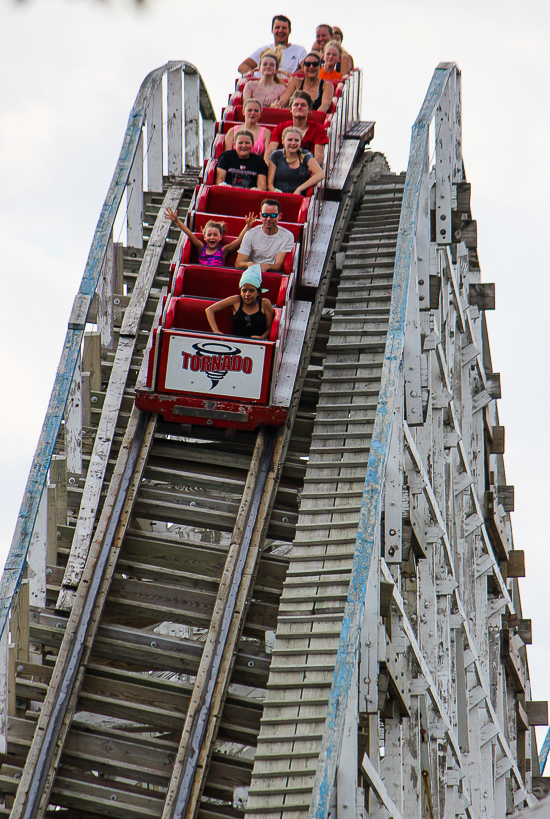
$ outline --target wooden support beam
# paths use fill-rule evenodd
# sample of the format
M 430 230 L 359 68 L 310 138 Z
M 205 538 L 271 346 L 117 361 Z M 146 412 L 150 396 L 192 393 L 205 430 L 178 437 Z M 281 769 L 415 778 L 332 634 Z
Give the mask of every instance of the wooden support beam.
M 501 629 L 501 657 L 503 661 L 514 689 L 517 693 L 524 693 L 525 689 L 525 675 L 523 666 L 523 662 L 513 639 L 513 632 L 508 628 Z
M 493 426 L 491 430 L 490 453 L 494 455 L 504 454 L 505 450 L 505 426 Z
M 452 131 L 451 92 L 450 83 L 447 83 L 438 106 L 433 127 L 436 129 L 436 174 L 435 197 L 435 238 L 439 245 L 449 244 L 453 241 L 452 232 L 452 203 L 451 198 L 452 166 L 451 157 Z
M 153 93 L 147 113 L 147 172 L 148 182 L 147 186 L 149 191 L 163 192 L 163 86 L 160 82 Z M 122 293 L 121 289 L 112 292 Z
M 498 503 L 501 504 L 507 513 L 514 511 L 514 507 L 515 495 L 514 486 L 502 485 L 497 486 L 497 493 Z
M 509 560 L 509 556 L 512 552 L 505 520 L 501 515 L 493 491 L 486 491 L 484 497 L 484 519 L 488 534 L 495 553 L 499 559 Z
M 139 138 L 131 170 L 129 176 L 127 186 L 127 247 L 143 248 L 143 229 L 144 201 L 143 190 L 144 186 L 143 173 L 143 132 L 141 132 Z
M 508 553 L 507 574 L 507 578 L 518 577 L 526 577 L 525 568 L 525 551 L 513 549 Z
M 472 282 L 469 284 L 468 297 L 468 303 L 472 306 L 477 306 L 479 310 L 495 310 L 495 283 L 478 283 Z
M 522 640 L 524 644 L 528 645 L 532 644 L 532 623 L 531 619 L 519 619 L 519 625 L 517 631 Z
M 82 377 L 81 358 L 79 357 L 71 385 L 68 402 L 65 411 L 65 451 L 67 459 L 67 469 L 70 473 L 79 474 L 82 472 L 82 424 L 83 417 L 82 410 Z
M 199 120 L 199 74 L 186 73 L 184 77 L 184 100 L 185 122 L 185 167 L 198 167 L 200 163 Z
M 97 392 L 101 391 L 101 333 L 98 331 L 90 331 L 85 333 L 84 340 L 84 349 L 82 361 L 82 371 L 88 373 L 90 378 L 90 390 Z
M 168 173 L 172 175 L 178 175 L 182 173 L 183 167 L 183 145 L 182 122 L 182 72 L 180 67 L 168 73 L 167 118 L 168 152 Z
M 549 724 L 548 711 L 548 701 L 525 701 L 524 706 L 528 719 L 528 726 L 546 726 Z

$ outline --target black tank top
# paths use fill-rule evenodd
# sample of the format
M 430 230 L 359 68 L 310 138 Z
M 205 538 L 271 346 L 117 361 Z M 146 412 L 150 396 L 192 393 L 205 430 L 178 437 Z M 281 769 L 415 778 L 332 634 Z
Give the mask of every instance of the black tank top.
M 322 103 L 324 80 L 320 79 L 319 88 L 317 98 L 313 101 L 312 110 L 318 110 Z M 303 90 L 305 79 L 304 77 L 300 86 L 299 90 Z
M 267 319 L 261 308 L 261 297 L 258 298 L 258 310 L 252 314 L 248 314 L 243 311 L 243 301 L 241 296 L 239 309 L 233 314 L 232 323 L 233 334 L 237 336 L 250 338 L 253 336 L 261 336 L 267 330 Z

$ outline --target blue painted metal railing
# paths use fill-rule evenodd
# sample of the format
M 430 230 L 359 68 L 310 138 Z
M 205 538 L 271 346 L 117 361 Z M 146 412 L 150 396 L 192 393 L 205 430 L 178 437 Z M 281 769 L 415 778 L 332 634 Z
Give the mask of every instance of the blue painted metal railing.
M 51 460 L 82 344 L 88 309 L 78 315 L 78 321 L 70 321 L 46 415 L 28 479 L 11 546 L 0 585 L 0 639 L 6 626 L 12 602 L 22 579 L 30 542 Z M 201 111 L 204 121 L 215 121 L 215 114 L 201 76 L 194 66 L 183 61 L 171 61 L 147 75 L 141 86 L 130 115 L 117 165 L 100 215 L 75 303 L 89 306 L 97 287 L 112 230 L 125 192 L 153 93 L 165 74 L 179 70 L 199 76 Z
M 328 819 L 343 735 L 348 695 L 352 685 L 352 675 L 358 655 L 366 592 L 371 565 L 376 533 L 380 520 L 386 466 L 396 403 L 403 398 L 398 395 L 399 376 L 403 360 L 405 325 L 411 270 L 415 261 L 415 233 L 418 219 L 422 176 L 429 159 L 429 128 L 448 82 L 457 68 L 453 63 L 435 70 L 421 110 L 413 127 L 410 152 L 397 243 L 391 306 L 380 391 L 362 501 L 349 593 L 345 611 L 322 744 L 309 814 L 316 819 Z
M 543 776 L 549 752 L 550 752 L 550 728 L 545 737 L 539 756 L 539 775 Z

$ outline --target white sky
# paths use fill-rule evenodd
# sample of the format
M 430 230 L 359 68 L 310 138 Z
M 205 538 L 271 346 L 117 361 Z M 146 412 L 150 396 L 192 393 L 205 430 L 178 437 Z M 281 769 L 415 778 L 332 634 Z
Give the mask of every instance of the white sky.
M 0 0 L 0 136 L 2 323 L 0 347 L 0 563 L 7 552 L 58 362 L 72 301 L 80 281 L 99 214 L 115 166 L 131 106 L 146 73 L 172 59 L 184 59 L 199 67 L 218 113 L 232 86 L 237 66 L 257 46 L 269 42 L 272 14 L 285 13 L 293 20 L 292 41 L 310 47 L 319 21 L 340 25 L 346 46 L 364 72 L 363 118 L 377 120 L 374 149 L 384 152 L 396 172 L 406 169 L 411 127 L 439 61 L 457 61 L 463 75 L 463 151 L 467 178 L 472 184 L 472 211 L 478 222 L 478 247 L 483 281 L 496 282 L 497 310 L 488 317 L 494 370 L 501 372 L 503 396 L 498 408 L 505 427 L 507 480 L 516 487 L 516 509 L 513 518 L 516 547 L 526 550 L 527 578 L 521 581 L 524 616 L 533 618 L 534 643 L 529 652 L 534 699 L 549 699 L 550 655 L 545 630 L 548 614 L 547 468 L 550 446 L 545 421 L 550 395 L 545 360 L 548 350 L 548 190 L 550 159 L 548 92 L 550 10 L 545 0 L 461 0 L 390 0 L 341 5 L 323 0 L 308 4 L 276 4 L 265 10 L 260 2 L 211 0 L 204 4 L 167 0 L 149 0 L 143 9 L 126 0 Z

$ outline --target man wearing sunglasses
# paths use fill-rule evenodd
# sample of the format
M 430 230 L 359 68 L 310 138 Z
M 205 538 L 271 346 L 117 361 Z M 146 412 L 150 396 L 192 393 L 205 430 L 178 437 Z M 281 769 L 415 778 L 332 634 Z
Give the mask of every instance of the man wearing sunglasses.
M 291 251 L 294 243 L 294 238 L 291 232 L 284 228 L 279 227 L 278 223 L 281 215 L 278 201 L 274 199 L 264 199 L 261 204 L 260 213 L 261 225 L 250 230 L 246 233 L 239 250 L 235 264 L 236 268 L 245 269 L 259 263 L 262 272 L 272 271 L 279 272 L 283 269 L 286 254 Z

